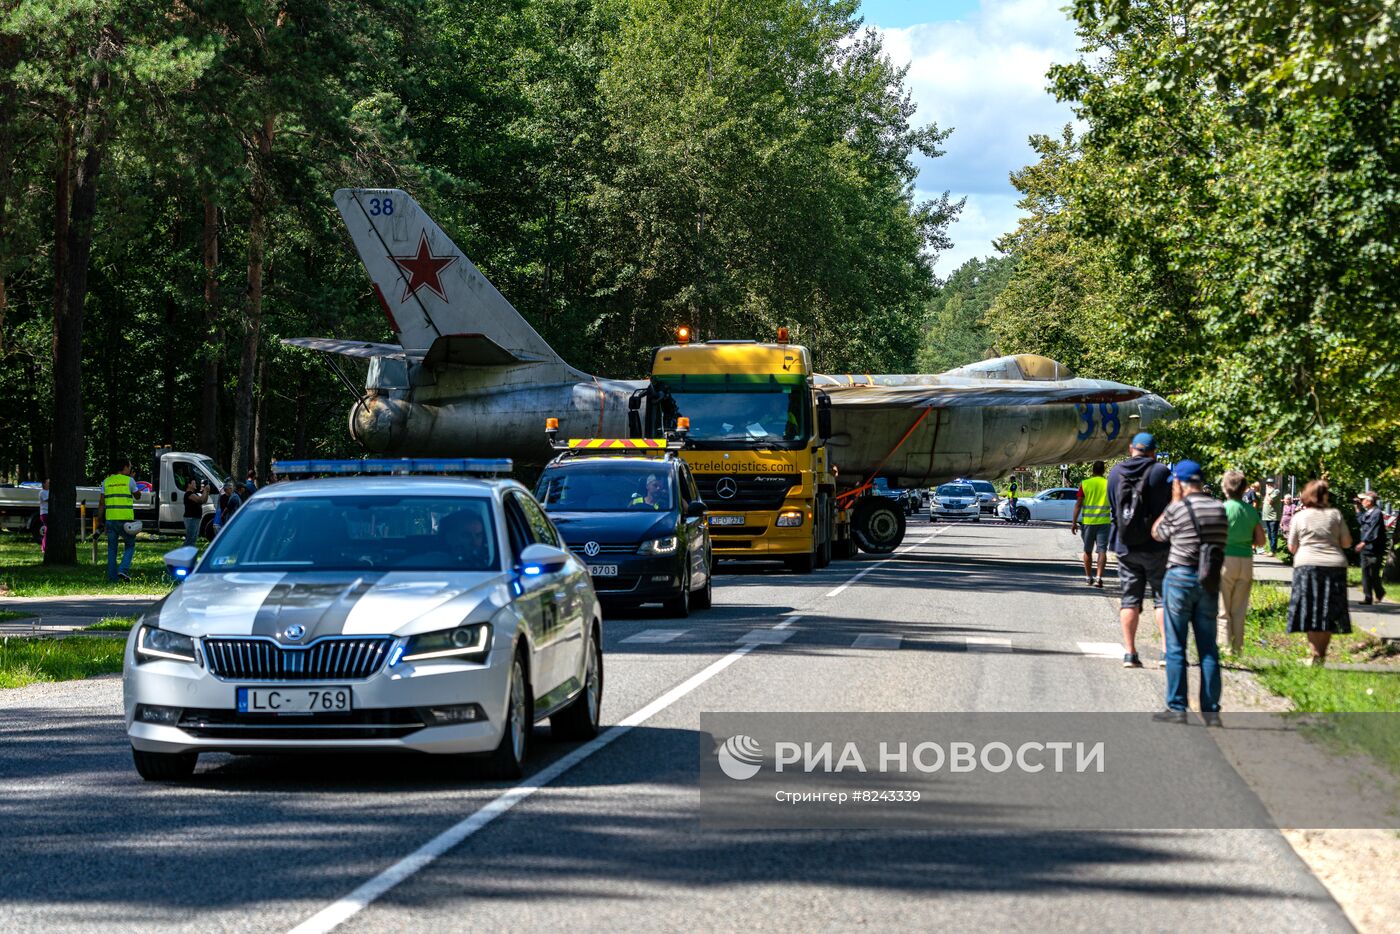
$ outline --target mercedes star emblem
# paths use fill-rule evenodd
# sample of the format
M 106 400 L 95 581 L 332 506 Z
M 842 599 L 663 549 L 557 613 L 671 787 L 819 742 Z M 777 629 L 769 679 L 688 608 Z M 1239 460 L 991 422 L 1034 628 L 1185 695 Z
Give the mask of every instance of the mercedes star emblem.
M 583 550 L 586 556 L 590 557 L 597 556 L 600 551 L 600 546 L 598 542 L 594 541 L 589 541 L 584 546 Z
M 733 498 L 738 492 L 738 486 L 737 481 L 730 477 L 723 477 L 716 483 L 716 493 L 720 498 L 729 499 Z

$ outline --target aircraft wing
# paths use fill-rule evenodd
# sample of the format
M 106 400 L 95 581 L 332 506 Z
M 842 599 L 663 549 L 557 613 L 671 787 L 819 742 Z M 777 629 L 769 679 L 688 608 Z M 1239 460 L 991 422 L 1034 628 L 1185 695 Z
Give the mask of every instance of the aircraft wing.
M 1025 406 L 1086 403 L 1093 404 L 1131 401 L 1147 395 L 1146 390 L 1107 381 L 1081 380 L 1066 381 L 1085 385 L 1007 381 L 979 381 L 975 384 L 879 385 L 823 385 L 819 387 L 829 395 L 834 407 L 900 408 L 905 409 L 992 406 Z
M 321 352 L 366 359 L 380 357 L 390 357 L 401 358 L 405 357 L 405 351 L 401 345 L 327 338 L 285 338 L 280 343 Z

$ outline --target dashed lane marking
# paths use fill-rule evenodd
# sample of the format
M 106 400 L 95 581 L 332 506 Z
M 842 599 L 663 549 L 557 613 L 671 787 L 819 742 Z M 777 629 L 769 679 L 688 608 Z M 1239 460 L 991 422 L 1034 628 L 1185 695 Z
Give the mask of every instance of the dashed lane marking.
M 647 629 L 620 640 L 620 643 L 647 643 L 654 644 L 671 642 L 688 632 L 688 629 Z
M 1120 659 L 1123 655 L 1124 649 L 1117 643 L 1087 642 L 1078 642 L 1077 645 L 1082 654 L 1090 657 L 1101 658 Z
M 966 637 L 967 651 L 990 652 L 1012 652 L 1012 645 L 1010 639 L 993 637 Z
M 852 644 L 851 648 L 890 649 L 898 649 L 902 641 L 902 635 L 890 633 L 863 633 L 858 635 Z
M 929 543 L 936 537 L 948 530 L 952 526 L 945 526 L 933 532 L 920 541 L 909 544 L 898 550 L 889 558 L 884 559 L 868 566 L 842 584 L 825 594 L 826 598 L 836 597 L 870 573 L 882 567 L 892 561 L 898 555 Z
M 741 643 L 752 644 L 781 644 L 788 640 L 796 631 L 791 629 L 781 630 L 774 628 L 756 629 L 747 633 L 737 641 Z

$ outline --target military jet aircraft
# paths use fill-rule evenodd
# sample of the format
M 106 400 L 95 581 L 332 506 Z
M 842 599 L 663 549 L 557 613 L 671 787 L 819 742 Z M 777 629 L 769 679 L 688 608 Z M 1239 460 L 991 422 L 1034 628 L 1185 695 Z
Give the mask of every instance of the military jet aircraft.
M 296 337 L 283 343 L 368 361 L 368 376 L 362 393 L 336 368 L 358 398 L 349 414 L 350 434 L 370 452 L 405 456 L 468 455 L 508 456 L 524 463 L 543 464 L 552 453 L 542 428 L 547 417 L 558 418 L 563 437 L 629 437 L 629 406 L 648 381 L 597 378 L 566 363 L 409 195 L 398 189 L 341 189 L 334 196 L 397 344 Z M 1025 354 L 978 362 L 940 374 L 818 376 L 813 383 L 831 399 L 832 458 L 847 489 L 878 473 L 899 486 L 923 486 L 958 477 L 996 477 L 1025 466 L 1081 462 L 1121 455 L 1134 433 L 1173 412 L 1163 399 L 1145 390 L 1113 382 L 1081 378 L 1049 358 Z

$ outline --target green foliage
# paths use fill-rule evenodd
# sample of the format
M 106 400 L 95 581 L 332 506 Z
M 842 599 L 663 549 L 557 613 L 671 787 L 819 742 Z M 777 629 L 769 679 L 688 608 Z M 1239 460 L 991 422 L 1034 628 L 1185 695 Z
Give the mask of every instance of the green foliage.
M 990 306 L 1010 280 L 1015 263 L 1011 257 L 1002 256 L 983 259 L 973 258 L 958 267 L 940 287 L 930 306 L 929 328 L 920 351 L 917 363 L 918 371 L 936 373 L 968 364 L 991 356 L 992 339 L 985 318 Z
M 138 617 L 107 617 L 94 624 L 84 627 L 84 631 L 110 632 L 122 632 L 131 631 Z
M 1036 140 L 1040 161 L 1015 179 L 1031 215 L 1005 245 L 1019 260 L 1016 275 L 989 317 L 1001 351 L 1033 345 L 1080 370 L 1136 382 L 1169 396 L 1183 417 L 1162 432 L 1170 450 L 1191 453 L 1214 470 L 1236 465 L 1254 473 L 1329 474 L 1349 485 L 1368 477 L 1384 490 L 1400 492 L 1400 333 L 1394 326 L 1400 307 L 1400 197 L 1400 81 L 1393 47 L 1372 48 L 1394 28 L 1394 10 L 1337 14 L 1333 5 L 1298 2 L 1115 3 L 1076 3 L 1086 56 L 1050 72 L 1055 91 L 1074 104 L 1088 128 L 1080 139 Z

